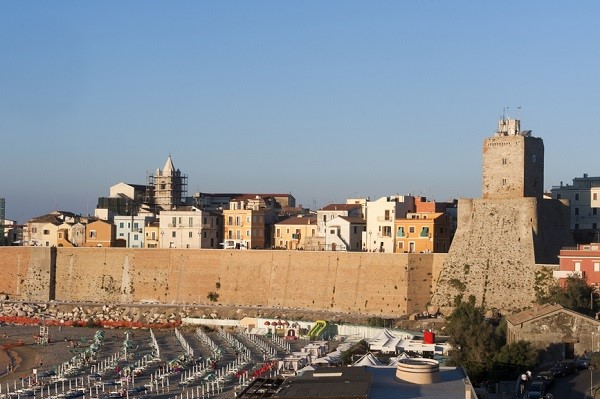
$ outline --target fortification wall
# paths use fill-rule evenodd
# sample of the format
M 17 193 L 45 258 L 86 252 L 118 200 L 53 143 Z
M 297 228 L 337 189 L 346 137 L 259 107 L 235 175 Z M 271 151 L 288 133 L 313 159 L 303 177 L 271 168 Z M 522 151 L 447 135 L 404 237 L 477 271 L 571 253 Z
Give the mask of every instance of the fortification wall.
M 37 274 L 27 274 L 24 284 L 31 288 L 44 285 L 36 295 L 48 299 L 52 290 L 55 299 L 61 301 L 93 301 L 105 303 L 123 303 L 149 301 L 164 303 L 235 306 L 264 306 L 348 313 L 357 313 L 396 317 L 422 311 L 428 304 L 435 285 L 434 276 L 438 275 L 446 254 L 406 254 L 282 251 L 249 251 L 101 248 L 56 248 L 55 283 L 50 285 L 51 279 L 40 279 Z M 0 254 L 14 263 L 15 254 L 2 248 Z M 5 291 L 12 296 L 17 292 L 17 286 L 7 286 Z M 23 248 L 20 253 L 39 250 L 51 253 L 50 249 Z M 0 272 L 0 281 L 9 276 L 5 267 Z M 46 263 L 40 269 L 52 264 L 49 254 Z M 209 300 L 209 293 L 216 301 Z
M 433 303 L 444 308 L 452 306 L 456 297 L 461 296 L 466 300 L 471 294 L 477 298 L 477 304 L 506 311 L 522 309 L 535 301 L 535 292 L 544 283 L 545 267 L 537 264 L 536 260 L 545 261 L 556 257 L 561 245 L 569 244 L 563 228 L 559 230 L 561 223 L 550 223 L 549 220 L 563 220 L 563 216 L 555 205 L 539 203 L 547 201 L 534 198 L 519 198 L 515 199 L 479 199 L 475 200 L 461 199 L 458 205 L 458 227 L 453 243 L 438 280 L 438 285 L 432 299 Z M 538 220 L 543 216 L 544 221 Z
M 0 256 L 0 293 L 7 294 L 12 298 L 27 301 L 34 301 L 52 299 L 53 293 L 50 287 L 54 276 L 52 272 L 56 251 L 49 248 L 27 247 L 1 247 Z

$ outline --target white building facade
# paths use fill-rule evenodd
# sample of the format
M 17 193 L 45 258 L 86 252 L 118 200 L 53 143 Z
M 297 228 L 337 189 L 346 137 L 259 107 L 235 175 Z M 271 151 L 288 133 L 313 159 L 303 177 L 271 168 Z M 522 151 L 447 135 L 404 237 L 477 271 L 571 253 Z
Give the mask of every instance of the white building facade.
M 394 252 L 395 242 L 395 218 L 406 218 L 407 212 L 415 212 L 415 200 L 414 196 L 403 196 L 398 195 L 383 197 L 375 201 L 371 201 L 367 202 L 367 211 L 365 237 L 363 241 L 366 243 L 364 250 L 372 252 L 386 252 L 390 253 Z
M 145 248 L 145 226 L 154 220 L 153 218 L 146 216 L 114 216 L 113 222 L 116 227 L 115 230 L 116 237 L 115 238 L 117 246 L 123 246 L 129 248 Z
M 562 185 L 552 187 L 551 192 L 553 199 L 558 199 L 569 200 L 571 209 L 571 228 L 574 230 L 597 230 L 600 225 L 600 177 L 590 177 L 585 173 L 582 178 L 573 178 L 573 185 Z
M 364 232 L 366 231 L 366 222 L 364 219 L 356 217 L 339 216 L 327 221 L 325 228 L 326 233 L 325 238 L 325 250 L 330 251 L 362 251 L 364 246 L 363 243 Z
M 215 212 L 203 211 L 198 208 L 192 206 L 190 207 L 180 207 L 179 209 L 170 211 L 162 211 L 159 218 L 160 248 L 217 249 L 222 238 L 222 230 L 223 224 L 221 215 Z

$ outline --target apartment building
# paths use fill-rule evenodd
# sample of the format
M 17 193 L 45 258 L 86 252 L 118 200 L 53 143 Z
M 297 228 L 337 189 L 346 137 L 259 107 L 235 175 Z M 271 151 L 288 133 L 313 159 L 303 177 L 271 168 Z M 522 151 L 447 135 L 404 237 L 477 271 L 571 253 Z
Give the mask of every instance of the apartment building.
M 408 212 L 415 212 L 415 198 L 412 196 L 403 196 L 398 195 L 383 197 L 375 201 L 371 201 L 367 202 L 367 208 L 366 229 L 364 233 L 365 237 L 363 241 L 367 243 L 364 249 L 371 252 L 386 252 L 390 253 L 394 252 L 395 246 L 395 220 L 398 218 L 405 218 Z
M 229 209 L 223 211 L 224 234 L 224 240 L 233 240 L 238 243 L 243 243 L 248 249 L 261 248 L 267 248 L 272 245 L 268 230 L 269 220 L 273 226 L 275 219 L 275 213 L 273 208 L 269 205 L 268 198 L 264 198 L 259 195 L 249 195 L 237 196 L 231 200 L 229 204 Z
M 111 222 L 100 219 L 89 221 L 86 225 L 86 241 L 84 246 L 89 247 L 113 247 L 115 242 L 115 225 Z
M 364 243 L 363 239 L 365 235 L 366 227 L 366 221 L 360 217 L 338 216 L 326 222 L 325 231 L 325 250 L 330 251 L 364 251 L 366 243 Z
M 417 213 L 408 213 L 405 218 L 397 218 L 395 222 L 396 239 L 395 252 L 404 253 L 417 253 L 448 252 L 454 232 L 452 228 L 452 219 L 450 215 L 442 212 L 421 212 Z
M 114 216 L 113 221 L 116 233 L 115 242 L 115 246 L 131 248 L 146 248 L 145 241 L 146 236 L 145 231 L 146 225 L 154 221 L 153 217 L 138 215 L 132 215 L 130 216 Z
M 311 237 L 315 237 L 317 233 L 317 228 L 316 217 L 312 216 L 301 216 L 299 217 L 292 217 L 276 223 L 274 227 L 275 231 L 274 242 L 274 247 L 281 249 L 302 250 L 306 249 L 308 240 Z
M 222 240 L 222 217 L 219 213 L 202 210 L 193 206 L 183 206 L 170 211 L 162 211 L 159 218 L 160 248 L 214 249 L 219 247 L 219 244 Z
M 574 237 L 577 242 L 583 242 L 598 241 L 600 229 L 600 177 L 590 177 L 584 173 L 583 177 L 573 178 L 573 184 L 563 185 L 562 181 L 559 186 L 553 186 L 551 190 L 552 199 L 564 200 L 568 200 L 570 204 L 571 218 L 571 228 L 574 233 Z
M 559 260 L 559 270 L 553 272 L 553 277 L 559 280 L 560 283 L 564 285 L 565 281 L 569 276 L 584 277 L 587 283 L 600 288 L 600 243 L 592 243 L 590 244 L 580 244 L 575 248 L 565 248 L 560 251 Z

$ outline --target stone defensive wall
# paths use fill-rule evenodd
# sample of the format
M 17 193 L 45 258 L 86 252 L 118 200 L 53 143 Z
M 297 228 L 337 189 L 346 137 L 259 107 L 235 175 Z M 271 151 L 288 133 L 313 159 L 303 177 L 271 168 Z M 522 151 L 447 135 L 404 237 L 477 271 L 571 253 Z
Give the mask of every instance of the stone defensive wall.
M 0 292 L 15 300 L 30 301 L 55 300 L 69 302 L 132 303 L 146 302 L 168 304 L 232 306 L 257 306 L 397 317 L 425 310 L 436 287 L 436 281 L 447 254 L 404 254 L 257 250 L 247 251 L 170 249 L 1 247 L 0 252 Z
M 563 202 L 530 198 L 478 200 L 460 199 L 458 206 L 458 228 L 438 282 L 438 286 L 431 301 L 444 310 L 452 307 L 457 297 L 466 299 L 471 295 L 475 296 L 477 305 L 509 312 L 522 309 L 534 303 L 537 291 L 545 291 L 552 282 L 552 268 L 546 264 L 557 264 L 559 252 L 562 246 L 574 245 L 569 230 L 568 208 Z

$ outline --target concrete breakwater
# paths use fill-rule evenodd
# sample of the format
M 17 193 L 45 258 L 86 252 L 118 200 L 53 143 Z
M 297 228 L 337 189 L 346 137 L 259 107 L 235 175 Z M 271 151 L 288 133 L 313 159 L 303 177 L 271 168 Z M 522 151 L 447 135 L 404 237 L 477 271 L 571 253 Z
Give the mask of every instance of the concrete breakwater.
M 180 250 L 168 249 L 0 247 L 0 292 L 12 300 L 35 302 L 54 300 L 61 302 L 98 302 L 104 305 L 119 304 L 153 303 L 178 307 L 188 305 L 192 306 L 255 307 L 398 317 L 423 311 L 428 305 L 447 254 L 410 254 L 273 251 Z M 160 313 L 165 313 L 165 308 L 160 308 Z M 132 320 L 139 316 L 132 314 Z

